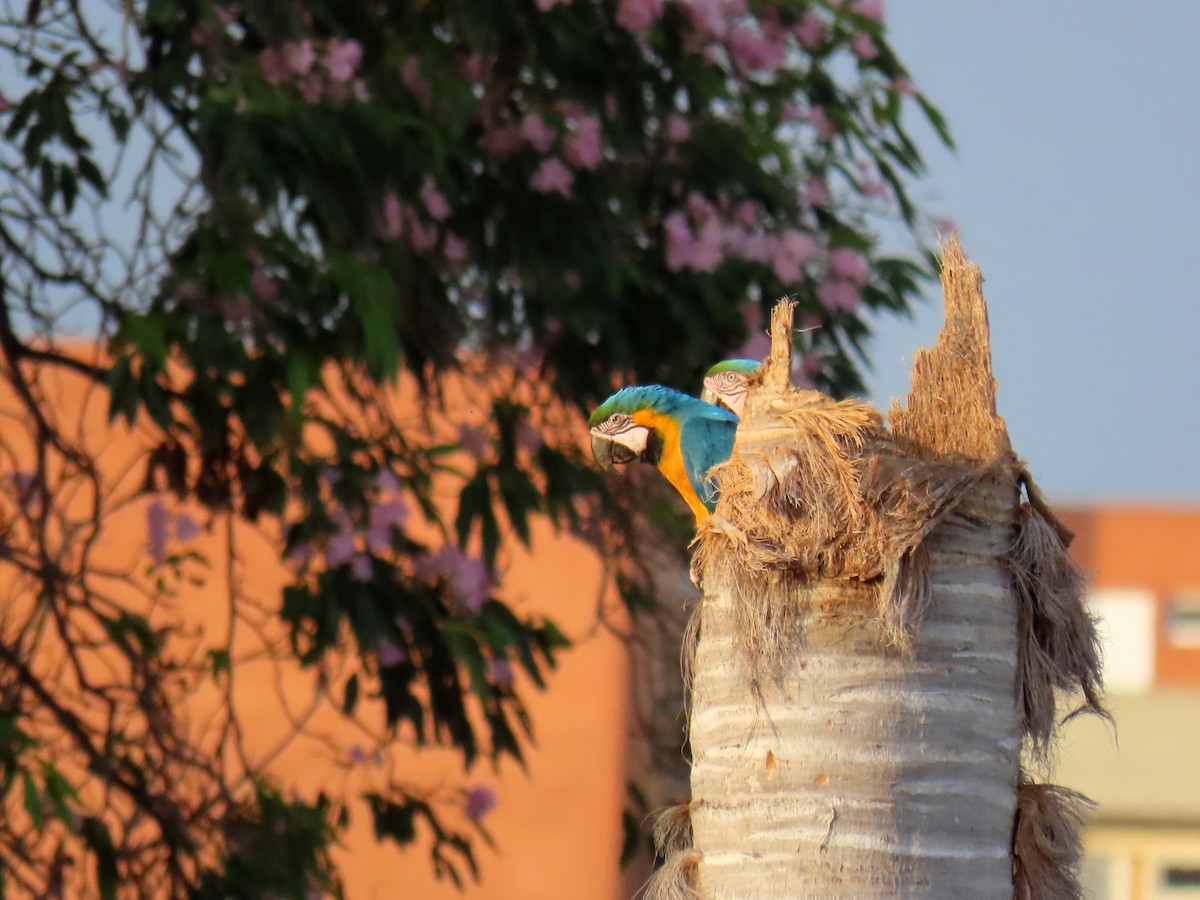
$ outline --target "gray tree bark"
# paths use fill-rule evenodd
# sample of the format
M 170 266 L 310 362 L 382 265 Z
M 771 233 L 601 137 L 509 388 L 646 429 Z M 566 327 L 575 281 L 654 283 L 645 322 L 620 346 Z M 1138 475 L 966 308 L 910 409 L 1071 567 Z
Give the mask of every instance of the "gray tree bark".
M 1055 692 L 1081 687 L 1087 702 L 1099 711 L 1099 667 L 1092 624 L 1083 607 L 1080 580 L 1065 554 L 1069 536 L 1044 505 L 1012 449 L 996 407 L 981 278 L 953 242 L 945 248 L 946 325 L 935 349 L 918 354 L 908 406 L 892 409 L 890 430 L 872 409 L 789 386 L 791 306 L 781 303 L 773 322 L 773 348 L 760 384 L 752 386 L 733 456 L 712 472 L 722 490 L 716 513 L 698 537 L 695 571 L 702 588 L 691 684 L 692 796 L 687 810 L 669 815 L 661 829 L 669 858 L 648 896 L 722 898 L 853 897 L 1076 897 L 1078 798 L 1058 789 L 1028 785 L 1019 771 L 1023 742 L 1033 755 L 1048 749 L 1058 720 Z

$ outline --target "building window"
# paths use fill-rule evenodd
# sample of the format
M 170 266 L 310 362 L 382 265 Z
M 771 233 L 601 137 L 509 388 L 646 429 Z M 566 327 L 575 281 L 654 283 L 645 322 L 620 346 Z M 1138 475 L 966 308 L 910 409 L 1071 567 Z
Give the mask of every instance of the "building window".
M 1174 597 L 1167 602 L 1166 628 L 1166 640 L 1171 647 L 1200 649 L 1200 596 L 1189 594 L 1188 596 Z
M 1162 866 L 1159 870 L 1159 887 L 1161 892 L 1170 896 L 1189 897 L 1200 897 L 1200 864 L 1193 862 L 1183 864 L 1170 864 Z

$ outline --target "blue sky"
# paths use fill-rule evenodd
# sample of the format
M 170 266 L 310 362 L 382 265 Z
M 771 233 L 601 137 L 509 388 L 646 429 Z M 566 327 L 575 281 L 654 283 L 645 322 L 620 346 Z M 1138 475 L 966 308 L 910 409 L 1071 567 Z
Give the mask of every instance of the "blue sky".
M 1195 414 L 1200 387 L 1200 316 L 1195 271 L 1200 252 L 1200 159 L 1200 4 L 1177 0 L 1141 4 L 1097 0 L 1084 4 L 1010 0 L 1004 4 L 939 0 L 912 3 L 893 1 L 887 7 L 893 46 L 917 83 L 945 112 L 959 145 L 956 154 L 941 152 L 926 138 L 931 173 L 915 194 L 925 206 L 957 221 L 965 250 L 983 270 L 990 315 L 1000 412 L 1007 420 L 1014 444 L 1046 491 L 1057 500 L 1200 501 L 1200 422 Z M 913 348 L 931 344 L 941 323 L 940 294 L 931 293 L 912 321 L 880 320 L 873 348 L 874 372 L 867 381 L 878 403 L 905 392 Z

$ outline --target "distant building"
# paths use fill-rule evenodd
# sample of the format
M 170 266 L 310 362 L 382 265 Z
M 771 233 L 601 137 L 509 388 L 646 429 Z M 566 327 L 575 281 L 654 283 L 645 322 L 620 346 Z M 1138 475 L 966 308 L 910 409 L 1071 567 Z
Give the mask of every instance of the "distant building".
M 1072 554 L 1090 576 L 1088 603 L 1101 622 L 1108 702 L 1116 727 L 1086 715 L 1067 724 L 1053 780 L 1085 793 L 1099 804 L 1085 840 L 1087 896 L 1100 900 L 1183 900 L 1200 897 L 1200 509 L 1110 504 L 1057 510 L 1077 535 Z

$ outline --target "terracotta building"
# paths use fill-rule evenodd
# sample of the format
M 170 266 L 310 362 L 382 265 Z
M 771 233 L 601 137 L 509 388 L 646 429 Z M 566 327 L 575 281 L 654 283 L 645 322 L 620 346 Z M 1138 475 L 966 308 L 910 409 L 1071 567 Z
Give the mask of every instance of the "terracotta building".
M 1200 897 L 1200 509 L 1126 504 L 1107 504 L 1059 510 L 1077 536 L 1073 554 L 1090 576 L 1089 605 L 1101 621 L 1108 702 L 1115 726 L 1083 716 L 1066 727 L 1055 780 L 1089 795 L 1099 804 L 1086 838 L 1088 890 L 1096 900 L 1143 900 Z

